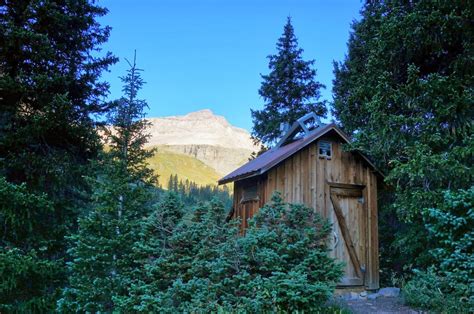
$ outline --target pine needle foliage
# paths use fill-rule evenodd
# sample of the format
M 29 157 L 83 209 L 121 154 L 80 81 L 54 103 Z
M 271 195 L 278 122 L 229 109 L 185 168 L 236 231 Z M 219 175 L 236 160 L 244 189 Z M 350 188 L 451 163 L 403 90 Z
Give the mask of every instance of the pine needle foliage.
M 469 188 L 472 182 L 472 161 L 473 143 L 472 122 L 474 115 L 473 90 L 474 76 L 473 45 L 474 28 L 471 22 L 474 8 L 457 1 L 444 2 L 428 1 L 405 2 L 401 1 L 370 1 L 363 7 L 361 20 L 355 23 L 349 42 L 349 52 L 344 62 L 335 64 L 334 99 L 335 114 L 346 131 L 354 135 L 355 147 L 370 155 L 377 164 L 387 175 L 387 182 L 396 189 L 394 206 L 403 221 L 415 221 L 420 218 L 420 211 L 442 201 L 445 189 Z
M 111 148 L 97 165 L 97 176 L 91 179 L 94 191 L 92 208 L 86 209 L 88 213 L 79 219 L 79 232 L 70 237 L 71 247 L 68 252 L 72 258 L 68 264 L 70 273 L 69 284 L 63 291 L 63 297 L 58 303 L 59 311 L 111 312 L 117 310 L 116 303 L 127 291 L 127 279 L 136 266 L 132 256 L 133 247 L 139 233 L 141 220 L 149 211 L 153 197 L 153 183 L 157 181 L 151 170 L 147 168 L 146 160 L 153 152 L 143 149 L 147 139 L 146 130 L 148 123 L 143 119 L 146 102 L 137 98 L 137 94 L 143 83 L 134 59 L 126 76 L 122 77 L 124 97 L 118 100 L 113 110 L 109 115 L 110 126 L 105 132 Z
M 7 182 L 5 178 L 0 177 L 0 220 L 2 224 L 2 230 L 0 238 L 0 312 L 47 312 L 54 309 L 54 303 L 59 291 L 58 287 L 64 274 L 61 261 L 50 260 L 49 256 L 55 252 L 50 233 L 51 226 L 45 222 L 44 217 L 53 215 L 54 211 L 53 205 L 46 194 L 36 194 L 28 191 L 26 184 L 17 185 Z
M 321 309 L 331 294 L 342 274 L 342 266 L 329 257 L 326 241 L 331 228 L 328 222 L 306 206 L 284 203 L 279 194 L 274 195 L 271 203 L 265 205 L 253 219 L 245 234 L 241 235 L 238 230 L 239 221 L 233 220 L 226 222 L 226 211 L 218 201 L 198 204 L 191 213 L 186 210 L 176 194 L 171 193 L 158 205 L 154 213 L 143 223 L 141 238 L 135 245 L 135 258 L 140 264 L 141 273 L 136 273 L 128 296 L 121 299 L 123 308 L 146 312 L 201 312 L 212 311 L 235 312 L 296 311 Z
M 315 80 L 316 70 L 312 67 L 314 64 L 314 60 L 306 61 L 302 58 L 303 49 L 299 48 L 297 39 L 295 35 L 293 26 L 289 17 L 288 17 L 282 37 L 279 38 L 276 45 L 277 49 L 277 54 L 268 56 L 270 73 L 262 76 L 262 82 L 259 92 L 265 103 L 263 110 L 251 110 L 254 125 L 252 135 L 257 142 L 260 141 L 267 145 L 273 144 L 281 137 L 280 130 L 280 123 L 286 123 L 291 124 L 301 117 L 312 111 L 323 118 L 326 113 L 325 101 L 320 100 L 320 90 L 325 86 Z
M 413 306 L 425 308 L 438 312 L 449 312 L 468 313 L 474 311 L 474 254 L 474 231 L 472 227 L 474 223 L 474 186 L 467 190 L 448 191 L 444 193 L 444 203 L 437 208 L 431 208 L 423 214 L 430 242 L 436 242 L 437 246 L 428 252 L 437 263 L 425 269 L 415 269 L 415 276 L 405 285 L 403 290 L 406 301 Z
M 471 233 L 466 233 L 467 239 L 461 241 L 455 230 L 467 230 L 451 223 L 471 220 L 469 210 L 462 211 L 451 198 L 471 189 L 474 147 L 473 132 L 474 106 L 473 100 L 474 72 L 474 25 L 472 21 L 474 14 L 474 6 L 463 1 L 427 1 L 367 1 L 361 11 L 362 19 L 354 23 L 348 45 L 349 51 L 344 61 L 335 64 L 334 99 L 334 112 L 345 130 L 353 135 L 354 141 L 352 148 L 360 150 L 369 155 L 386 175 L 385 181 L 389 189 L 388 194 L 381 206 L 381 229 L 389 235 L 382 234 L 381 265 L 387 270 L 396 270 L 396 276 L 410 276 L 415 268 L 429 275 L 428 269 L 434 269 L 434 274 L 444 279 L 448 272 L 451 283 L 458 291 L 443 289 L 445 294 L 462 295 L 465 291 L 465 266 L 458 265 L 465 259 L 463 245 L 474 240 Z M 441 256 L 432 252 L 444 252 Z M 460 260 L 453 261 L 455 254 Z M 420 280 L 429 277 L 417 276 Z M 434 223 L 436 217 L 443 218 Z M 455 243 L 460 246 L 454 250 Z
M 100 80 L 101 73 L 117 60 L 112 54 L 100 52 L 100 46 L 108 40 L 110 28 L 101 26 L 97 19 L 108 13 L 106 9 L 89 0 L 68 1 L 48 0 L 0 1 L 0 104 L 0 201 L 1 205 L 0 222 L 4 233 L 0 242 L 0 286 L 0 312 L 49 312 L 54 309 L 57 292 L 66 282 L 64 259 L 67 245 L 64 237 L 75 230 L 79 211 L 88 201 L 89 193 L 85 175 L 90 173 L 91 161 L 97 159 L 101 147 L 93 115 L 106 113 L 108 107 L 102 100 L 108 91 L 108 84 Z

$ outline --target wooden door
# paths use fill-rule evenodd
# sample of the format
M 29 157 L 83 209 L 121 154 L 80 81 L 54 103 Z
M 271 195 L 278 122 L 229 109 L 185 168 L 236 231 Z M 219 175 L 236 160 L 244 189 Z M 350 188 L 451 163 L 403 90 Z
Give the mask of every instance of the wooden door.
M 329 184 L 330 198 L 332 206 L 332 210 L 330 213 L 330 218 L 333 223 L 333 231 L 331 244 L 331 256 L 345 263 L 344 276 L 338 286 L 361 286 L 365 285 L 365 274 L 367 267 L 366 263 L 367 259 L 367 208 L 364 198 L 364 186 L 343 184 Z

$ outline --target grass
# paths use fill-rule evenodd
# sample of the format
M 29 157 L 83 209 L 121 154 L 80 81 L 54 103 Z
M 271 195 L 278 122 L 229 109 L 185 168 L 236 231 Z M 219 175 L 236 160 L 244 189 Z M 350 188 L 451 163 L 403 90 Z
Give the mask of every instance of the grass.
M 177 174 L 179 179 L 185 180 L 187 179 L 195 182 L 199 185 L 206 185 L 210 184 L 217 185 L 217 181 L 221 176 L 216 170 L 197 159 L 190 156 L 169 151 L 162 148 L 159 148 L 154 156 L 149 161 L 149 167 L 155 171 L 155 173 L 159 175 L 159 182 L 163 188 L 166 188 L 170 175 Z

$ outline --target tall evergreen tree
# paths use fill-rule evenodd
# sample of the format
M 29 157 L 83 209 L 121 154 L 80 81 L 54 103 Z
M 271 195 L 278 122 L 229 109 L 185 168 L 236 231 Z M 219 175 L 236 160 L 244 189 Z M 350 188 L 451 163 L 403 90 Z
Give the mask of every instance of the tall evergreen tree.
M 262 76 L 263 81 L 259 93 L 265 102 L 263 110 L 251 110 L 254 125 L 252 135 L 254 138 L 259 140 L 268 145 L 276 142 L 280 136 L 280 123 L 286 123 L 291 124 L 302 116 L 310 112 L 314 112 L 318 115 L 323 117 L 326 113 L 325 101 L 320 101 L 320 89 L 325 86 L 315 80 L 316 70 L 312 68 L 314 60 L 308 61 L 304 61 L 302 57 L 303 49 L 299 48 L 297 39 L 294 33 L 294 29 L 291 23 L 291 19 L 288 17 L 282 37 L 277 41 L 277 54 L 268 56 L 270 73 Z
M 19 0 L 3 2 L 0 8 L 0 27 L 2 34 L 0 48 L 0 102 L 0 164 L 2 172 L 11 183 L 26 183 L 29 188 L 36 191 L 47 192 L 50 197 L 66 202 L 66 198 L 77 196 L 77 188 L 82 174 L 81 167 L 97 154 L 100 146 L 91 115 L 106 112 L 107 106 L 100 100 L 108 92 L 108 83 L 99 82 L 100 73 L 117 60 L 109 54 L 104 57 L 92 56 L 92 52 L 98 49 L 108 39 L 110 28 L 101 26 L 95 19 L 106 14 L 107 10 L 96 5 L 87 0 L 77 1 L 52 1 Z
M 167 187 L 168 191 L 173 191 L 173 174 L 170 174 L 170 178 L 169 176 Z
M 335 113 L 345 130 L 354 135 L 355 147 L 370 155 L 380 168 L 387 173 L 386 182 L 393 187 L 395 192 L 391 204 L 401 220 L 391 231 L 398 232 L 393 247 L 382 246 L 382 259 L 399 256 L 404 264 L 397 266 L 416 266 L 425 267 L 430 264 L 440 264 L 431 253 L 441 244 L 430 240 L 427 227 L 424 223 L 429 208 L 442 208 L 446 210 L 444 196 L 446 192 L 469 188 L 472 184 L 472 159 L 474 148 L 472 123 L 474 116 L 473 90 L 474 82 L 474 25 L 472 21 L 474 14 L 474 7 L 462 1 L 422 1 L 368 1 L 362 11 L 362 19 L 354 24 L 348 45 L 349 51 L 344 62 L 335 64 L 334 99 Z M 391 227 L 386 225 L 387 219 L 382 219 L 381 228 Z M 388 257 L 390 251 L 396 253 Z
M 129 273 L 134 271 L 134 262 L 130 255 L 139 230 L 138 224 L 148 211 L 154 193 L 152 184 L 156 182 L 156 178 L 147 166 L 146 159 L 153 155 L 153 151 L 145 150 L 144 146 L 149 135 L 145 133 L 149 123 L 143 119 L 146 102 L 137 98 L 137 93 L 144 83 L 134 60 L 126 76 L 122 77 L 124 97 L 118 100 L 116 106 L 109 116 L 110 127 L 105 130 L 110 146 L 110 150 L 99 164 L 98 176 L 93 179 L 94 201 L 89 213 L 79 220 L 79 232 L 70 238 L 72 245 L 69 252 L 73 260 L 69 263 L 70 277 L 69 285 L 64 291 L 64 297 L 59 302 L 60 310 L 88 311 L 95 312 L 111 311 L 115 309 L 118 298 L 127 293 L 127 280 Z
M 2 304 L 11 304 L 10 308 L 1 311 L 45 312 L 52 308 L 56 288 L 64 283 L 63 258 L 65 247 L 64 237 L 74 226 L 77 216 L 77 205 L 87 201 L 87 194 L 82 193 L 87 187 L 83 178 L 88 170 L 89 160 L 96 158 L 100 145 L 91 115 L 104 112 L 108 109 L 100 100 L 108 91 L 108 85 L 99 81 L 101 73 L 117 60 L 109 53 L 102 57 L 96 52 L 108 38 L 110 29 L 99 24 L 96 19 L 106 14 L 107 10 L 88 0 L 73 1 L 41 0 L 10 0 L 0 2 L 0 113 L 0 175 L 6 177 L 5 187 L 5 200 L 14 200 L 0 216 L 0 223 L 6 236 L 0 240 L 1 250 L 15 250 L 15 263 L 9 266 L 9 284 L 13 292 L 23 290 L 20 294 L 3 294 Z M 31 281 L 28 288 L 22 289 L 25 277 Z M 37 269 L 42 269 L 43 274 L 38 278 Z M 36 204 L 31 200 L 46 199 Z M 23 195 L 23 201 L 19 201 L 19 195 Z

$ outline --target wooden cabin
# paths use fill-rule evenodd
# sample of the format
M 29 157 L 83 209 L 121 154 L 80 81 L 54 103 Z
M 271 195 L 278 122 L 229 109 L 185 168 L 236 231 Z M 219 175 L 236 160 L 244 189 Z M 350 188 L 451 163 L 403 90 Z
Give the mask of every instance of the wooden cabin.
M 295 122 L 284 135 L 276 146 L 219 180 L 219 184 L 234 182 L 233 209 L 232 217 L 241 217 L 243 230 L 247 227 L 247 221 L 269 200 L 274 191 L 280 191 L 286 202 L 303 203 L 311 207 L 332 222 L 333 230 L 330 242 L 331 256 L 345 262 L 345 274 L 338 287 L 373 290 L 379 288 L 377 180 L 382 177 L 370 160 L 359 152 L 351 152 L 343 150 L 343 144 L 349 143 L 350 138 L 334 124 L 323 125 L 315 114 L 309 114 Z

